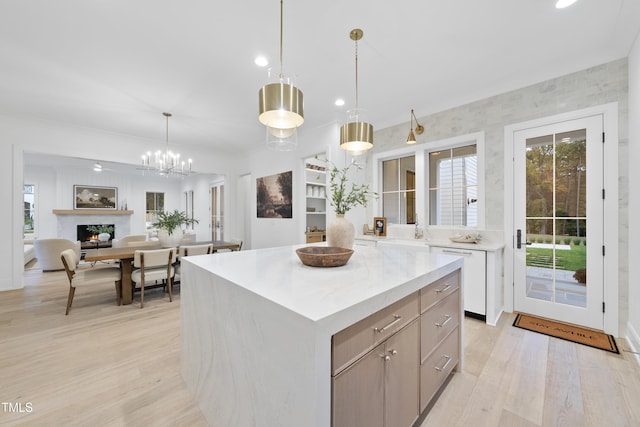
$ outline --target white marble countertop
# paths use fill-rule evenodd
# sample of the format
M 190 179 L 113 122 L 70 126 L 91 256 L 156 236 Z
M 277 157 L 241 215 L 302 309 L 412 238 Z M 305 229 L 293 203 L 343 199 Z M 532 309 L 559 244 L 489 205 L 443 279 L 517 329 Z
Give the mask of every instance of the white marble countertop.
M 362 310 L 349 310 L 355 317 L 374 312 L 422 287 L 435 278 L 461 267 L 463 258 L 449 255 L 431 254 L 427 248 L 415 250 L 400 246 L 375 247 L 355 246 L 353 255 L 345 266 L 332 268 L 317 268 L 303 265 L 294 250 L 307 244 L 218 254 L 214 256 L 200 256 L 185 258 L 185 262 L 191 262 L 216 275 L 313 321 L 318 321 L 361 304 Z
M 393 244 L 413 246 L 422 246 L 426 247 L 433 246 L 463 249 L 493 251 L 504 249 L 504 243 L 485 242 L 481 241 L 478 243 L 455 243 L 448 239 L 405 239 L 392 237 L 368 235 L 356 235 L 356 239 L 371 241 L 382 242 Z

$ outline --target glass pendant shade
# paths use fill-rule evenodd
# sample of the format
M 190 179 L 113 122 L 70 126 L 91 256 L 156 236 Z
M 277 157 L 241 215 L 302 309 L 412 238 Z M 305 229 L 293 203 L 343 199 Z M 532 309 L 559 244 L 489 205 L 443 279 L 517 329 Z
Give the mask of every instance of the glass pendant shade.
M 303 93 L 293 85 L 281 82 L 268 84 L 262 87 L 259 92 L 259 121 L 267 127 L 277 129 L 290 129 L 295 128 L 303 124 L 304 120 L 303 101 Z
M 297 128 L 285 129 L 278 129 L 267 127 L 266 144 L 268 149 L 279 151 L 294 151 L 297 147 Z

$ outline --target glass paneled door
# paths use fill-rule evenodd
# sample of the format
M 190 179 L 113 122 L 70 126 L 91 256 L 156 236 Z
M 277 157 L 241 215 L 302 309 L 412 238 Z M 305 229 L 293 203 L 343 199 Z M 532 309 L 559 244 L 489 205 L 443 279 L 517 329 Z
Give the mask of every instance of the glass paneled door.
M 594 116 L 516 132 L 514 144 L 514 197 L 515 203 L 514 222 L 516 239 L 514 253 L 514 310 L 598 329 L 603 329 L 602 303 L 603 299 L 603 195 L 603 163 L 602 116 Z
M 214 185 L 210 188 L 211 204 L 211 236 L 212 240 L 224 240 L 224 183 Z

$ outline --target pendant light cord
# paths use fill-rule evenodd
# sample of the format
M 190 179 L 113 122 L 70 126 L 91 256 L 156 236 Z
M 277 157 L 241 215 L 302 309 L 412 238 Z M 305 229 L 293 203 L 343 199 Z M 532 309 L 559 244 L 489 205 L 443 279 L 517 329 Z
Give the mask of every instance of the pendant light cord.
M 168 152 L 169 152 L 168 148 L 169 142 L 169 119 L 172 115 L 171 113 L 163 112 L 163 114 L 166 118 L 166 141 L 165 156 L 168 156 Z
M 356 80 L 355 78 L 356 97 L 355 101 L 356 110 L 356 114 L 358 114 L 359 103 L 358 94 L 358 41 L 356 38 L 355 43 L 355 74 Z
M 283 77 L 283 0 L 279 2 L 281 3 L 280 18 L 280 72 L 279 77 L 282 83 Z

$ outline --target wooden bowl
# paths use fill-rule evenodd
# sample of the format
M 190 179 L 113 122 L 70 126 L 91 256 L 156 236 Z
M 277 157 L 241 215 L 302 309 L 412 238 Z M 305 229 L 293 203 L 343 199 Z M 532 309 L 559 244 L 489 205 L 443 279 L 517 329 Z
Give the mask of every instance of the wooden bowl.
M 295 251 L 304 265 L 315 267 L 333 267 L 342 266 L 347 263 L 354 251 L 351 249 L 337 247 L 309 246 L 308 247 L 300 248 Z

